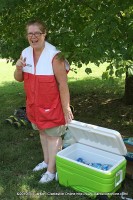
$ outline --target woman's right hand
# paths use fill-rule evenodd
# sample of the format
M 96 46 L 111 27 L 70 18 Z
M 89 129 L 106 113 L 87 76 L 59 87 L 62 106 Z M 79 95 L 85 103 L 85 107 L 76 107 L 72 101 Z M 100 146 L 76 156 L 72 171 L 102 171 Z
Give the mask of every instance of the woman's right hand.
M 23 59 L 21 56 L 19 60 L 18 58 L 18 61 L 16 63 L 16 69 L 22 71 L 23 67 L 27 66 L 26 65 L 26 58 Z

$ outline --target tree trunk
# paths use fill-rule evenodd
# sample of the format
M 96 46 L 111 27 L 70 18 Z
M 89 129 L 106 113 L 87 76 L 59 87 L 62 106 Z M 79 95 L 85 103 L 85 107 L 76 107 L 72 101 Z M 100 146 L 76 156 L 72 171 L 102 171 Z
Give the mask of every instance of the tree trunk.
M 128 76 L 128 72 L 126 73 L 125 84 L 125 89 L 124 100 L 127 106 L 128 105 L 133 105 L 133 76 Z

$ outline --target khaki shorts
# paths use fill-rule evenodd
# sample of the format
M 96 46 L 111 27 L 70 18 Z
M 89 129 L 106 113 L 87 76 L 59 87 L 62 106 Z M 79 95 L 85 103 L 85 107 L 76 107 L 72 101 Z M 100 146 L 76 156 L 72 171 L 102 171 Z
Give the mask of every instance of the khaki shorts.
M 50 136 L 57 136 L 55 137 L 60 136 L 61 136 L 65 134 L 66 129 L 65 125 L 61 125 L 61 126 L 54 127 L 52 128 L 48 128 L 44 130 L 44 134 L 46 134 Z M 34 130 L 39 130 L 36 125 L 32 123 L 32 126 Z

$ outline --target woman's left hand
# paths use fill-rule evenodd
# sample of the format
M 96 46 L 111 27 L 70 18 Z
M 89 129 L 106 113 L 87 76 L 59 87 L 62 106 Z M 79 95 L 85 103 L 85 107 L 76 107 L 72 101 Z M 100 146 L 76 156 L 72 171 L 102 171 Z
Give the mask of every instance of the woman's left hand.
M 70 123 L 74 117 L 70 107 L 68 107 L 68 108 L 64 110 L 64 115 L 66 124 Z

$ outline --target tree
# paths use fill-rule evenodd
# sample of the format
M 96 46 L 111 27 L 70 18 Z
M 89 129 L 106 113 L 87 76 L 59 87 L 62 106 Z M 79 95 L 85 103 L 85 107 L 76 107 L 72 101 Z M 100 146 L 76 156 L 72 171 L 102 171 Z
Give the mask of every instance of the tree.
M 125 86 L 125 93 L 124 98 L 127 104 L 133 104 L 133 97 L 132 93 L 133 87 L 133 71 L 132 67 L 133 63 L 132 59 L 133 55 L 132 39 L 133 25 L 133 3 L 129 0 L 122 2 L 118 0 L 69 0 L 65 1 L 61 0 L 51 0 L 47 1 L 41 0 L 9 0 L 1 0 L 0 13 L 0 28 L 1 34 L 0 47 L 0 54 L 4 57 L 14 61 L 18 58 L 23 48 L 27 45 L 26 38 L 24 38 L 25 30 L 25 24 L 27 20 L 36 18 L 45 21 L 49 31 L 48 40 L 57 46 L 68 59 L 70 63 L 75 63 L 78 67 L 82 67 L 82 63 L 88 64 L 90 62 L 94 62 L 98 67 L 100 63 L 108 62 L 108 66 L 106 70 L 103 74 L 103 78 L 112 78 L 114 74 L 118 77 L 121 77 L 123 73 L 126 73 Z M 86 73 L 91 73 L 92 69 L 86 67 Z

